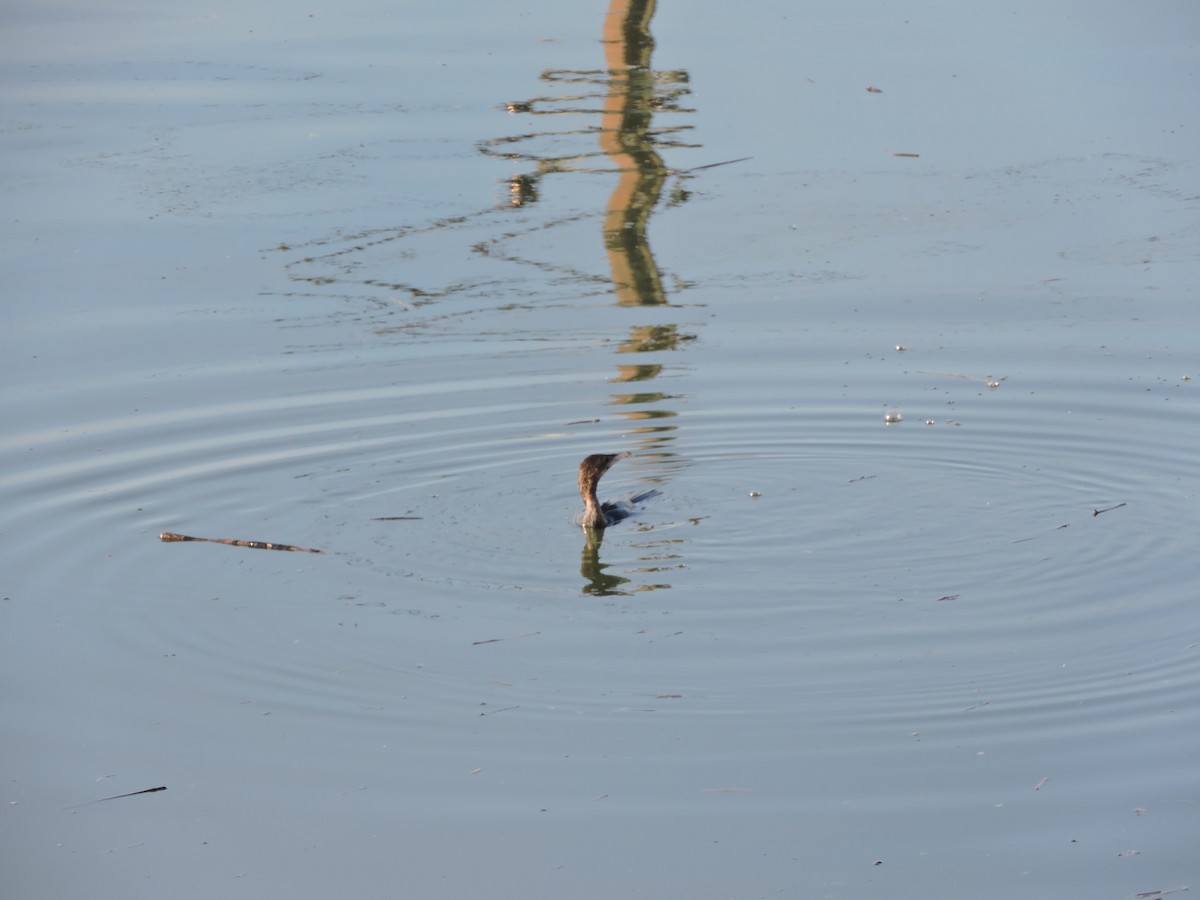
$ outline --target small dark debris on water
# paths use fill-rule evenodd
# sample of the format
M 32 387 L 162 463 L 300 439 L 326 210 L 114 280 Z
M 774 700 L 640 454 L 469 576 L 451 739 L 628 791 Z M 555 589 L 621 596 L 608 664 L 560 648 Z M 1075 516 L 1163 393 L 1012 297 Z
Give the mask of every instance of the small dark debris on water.
M 938 598 L 936 602 L 951 601 L 956 600 L 960 595 L 958 594 L 949 594 Z
M 875 475 L 863 475 L 849 480 L 848 483 L 852 484 L 858 482 L 871 479 L 878 477 Z
M 412 516 L 385 516 L 383 517 L 373 517 L 372 521 L 405 521 L 420 520 L 424 517 Z
M 164 791 L 168 789 L 165 785 L 156 787 L 115 795 L 62 808 L 65 810 L 74 809 L 87 805 L 117 799 Z
M 1026 538 L 1015 540 L 1011 543 L 1020 543 L 1029 541 L 1034 539 L 1038 535 L 1034 535 Z M 1064 523 L 1056 526 L 1054 530 L 1061 530 L 1065 529 L 1069 527 L 1070 523 Z
M 508 640 L 539 635 L 541 631 L 533 631 L 506 637 L 492 638 L 473 641 L 471 646 L 476 646 L 500 642 Z
M 671 174 L 680 174 L 694 172 L 712 168 L 750 160 L 754 158 L 751 155 L 745 157 L 737 158 L 693 167 L 681 170 L 673 170 Z
M 1092 515 L 1093 518 L 1107 512 L 1122 508 L 1128 505 L 1127 502 L 1122 502 L 1112 506 L 1103 509 L 1097 508 L 1093 508 Z M 1032 540 L 1040 535 L 1034 535 L 1032 536 L 1012 541 L 1012 543 L 1020 543 Z M 1064 523 L 1057 526 L 1054 530 L 1062 530 L 1068 528 L 1071 523 Z
M 1132 896 L 1131 900 L 1157 900 L 1170 894 L 1183 891 L 1189 891 L 1190 887 L 1186 885 L 1160 890 L 1154 890 L 1136 893 Z
M 592 419 L 580 420 L 566 423 L 565 427 L 569 427 L 577 425 L 588 424 L 596 424 L 600 422 L 600 419 L 596 418 L 597 419 Z
M 485 711 L 481 711 L 478 716 L 486 716 L 502 712 L 519 709 L 520 707 L 516 705 Z

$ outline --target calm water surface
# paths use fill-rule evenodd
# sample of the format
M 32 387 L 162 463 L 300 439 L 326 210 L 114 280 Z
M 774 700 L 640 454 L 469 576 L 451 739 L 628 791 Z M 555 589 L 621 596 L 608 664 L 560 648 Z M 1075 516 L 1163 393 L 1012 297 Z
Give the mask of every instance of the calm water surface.
M 991 10 L 856 3 L 820 12 L 771 7 L 734 20 L 717 4 L 467 6 L 448 12 L 365 2 L 303 9 L 261 1 L 234 7 L 14 7 L 3 36 L 4 303 L 0 433 L 5 897 L 369 897 L 1153 897 L 1197 884 L 1200 639 L 1194 617 L 1200 358 L 1197 354 L 1196 16 L 1189 6 L 1022 4 Z M 605 479 L 602 496 L 656 488 L 662 495 L 597 541 L 575 529 L 575 466 L 588 452 L 632 451 Z M 302 545 L 322 555 L 157 540 L 161 531 Z M 167 791 L 87 803 L 162 785 Z

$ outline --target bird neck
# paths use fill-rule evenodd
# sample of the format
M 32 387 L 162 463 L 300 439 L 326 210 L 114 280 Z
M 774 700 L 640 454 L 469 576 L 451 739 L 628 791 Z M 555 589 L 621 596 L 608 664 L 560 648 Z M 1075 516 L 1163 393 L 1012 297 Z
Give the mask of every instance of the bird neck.
M 606 519 L 597 498 L 594 485 L 586 485 L 581 488 L 580 494 L 584 504 L 584 511 L 580 520 L 581 524 L 585 527 L 600 527 L 606 524 Z

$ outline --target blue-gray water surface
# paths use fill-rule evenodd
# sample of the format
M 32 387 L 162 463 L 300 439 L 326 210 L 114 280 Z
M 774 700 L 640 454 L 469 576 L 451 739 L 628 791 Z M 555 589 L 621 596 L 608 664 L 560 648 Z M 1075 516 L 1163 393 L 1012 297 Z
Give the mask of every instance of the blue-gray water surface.
M 1200 274 L 1196 13 L 1189 4 L 845 4 L 821 10 L 775 4 L 735 17 L 724 4 L 343 4 L 300 7 L 261 0 L 234 6 L 15 3 L 1 35 L 5 298 L 0 343 L 0 631 L 5 792 L 1 886 L 5 897 L 812 897 L 1163 898 L 1197 883 L 1200 640 L 1193 609 L 1200 411 L 1194 289 Z M 577 528 L 576 464 L 589 452 L 631 452 L 604 480 L 602 496 L 659 490 L 633 517 L 597 535 Z M 158 539 L 161 533 L 296 545 L 296 552 Z

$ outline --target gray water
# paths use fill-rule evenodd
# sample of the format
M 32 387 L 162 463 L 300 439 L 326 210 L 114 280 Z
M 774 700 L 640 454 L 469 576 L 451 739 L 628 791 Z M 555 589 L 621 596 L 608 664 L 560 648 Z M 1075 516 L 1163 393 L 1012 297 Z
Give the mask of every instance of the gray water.
M 952 897 L 1161 897 L 1196 883 L 1200 648 L 1193 610 L 1200 412 L 1194 305 L 1199 262 L 1195 13 L 1189 4 L 842 5 L 827 9 L 666 3 L 641 9 L 655 43 L 620 43 L 623 7 L 373 4 L 10 6 L 3 31 L 4 272 L 0 546 L 5 796 L 0 884 L 6 897 Z M 575 467 L 585 454 L 630 450 L 604 481 L 602 496 L 660 490 L 633 518 L 591 537 L 576 527 Z M 300 545 L 322 554 L 158 541 L 162 532 Z

